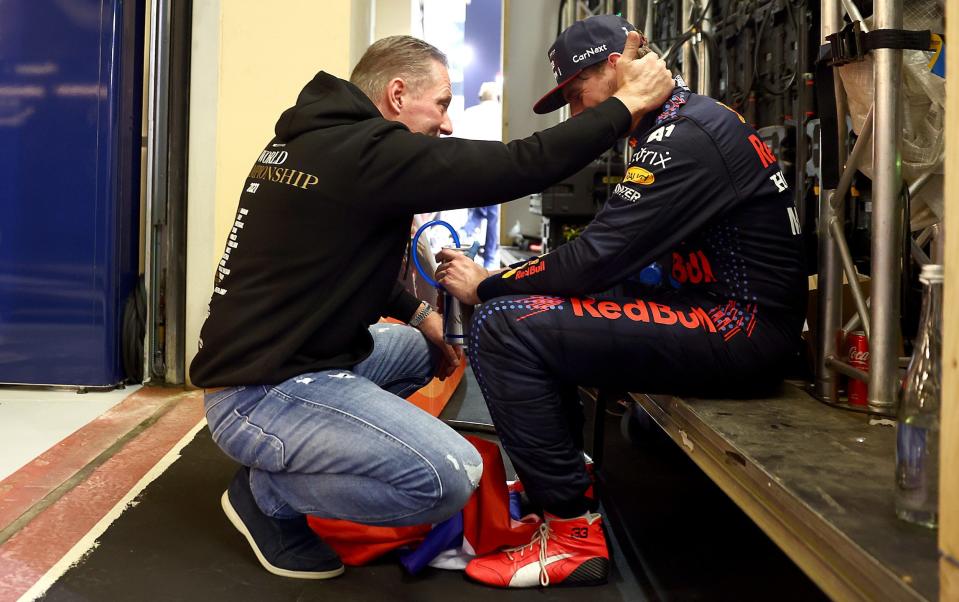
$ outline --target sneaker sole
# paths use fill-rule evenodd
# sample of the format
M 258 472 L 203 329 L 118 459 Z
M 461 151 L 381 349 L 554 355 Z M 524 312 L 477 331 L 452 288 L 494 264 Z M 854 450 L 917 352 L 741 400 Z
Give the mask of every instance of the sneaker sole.
M 565 579 L 557 585 L 561 587 L 566 586 L 574 587 L 579 586 L 584 586 L 601 585 L 607 583 L 610 563 L 607 558 L 595 557 L 584 562 L 578 567 Z
M 467 572 L 463 573 L 469 581 L 489 587 L 504 590 L 512 590 L 553 589 L 569 587 L 599 586 L 608 583 L 608 575 L 610 562 L 608 558 L 594 557 L 585 561 L 572 572 L 563 580 L 559 582 L 551 582 L 545 587 L 538 583 L 527 586 L 502 585 L 488 582 L 475 578 Z
M 341 565 L 338 569 L 327 571 L 296 571 L 280 568 L 273 565 L 266 559 L 258 547 L 250 533 L 230 502 L 227 491 L 221 497 L 221 505 L 227 517 L 233 525 L 247 540 L 261 565 L 269 572 L 279 576 L 291 578 L 320 580 L 333 578 L 342 575 L 345 571 L 345 567 Z

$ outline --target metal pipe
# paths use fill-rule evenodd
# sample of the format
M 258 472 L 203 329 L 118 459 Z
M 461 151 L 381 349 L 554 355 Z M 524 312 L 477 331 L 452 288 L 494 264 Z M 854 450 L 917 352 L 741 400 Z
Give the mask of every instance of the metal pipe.
M 900 200 L 902 185 L 900 158 L 900 90 L 902 82 L 902 49 L 874 49 L 875 112 L 872 241 L 872 336 L 870 340 L 870 357 L 869 408 L 876 411 L 895 411 L 899 381 L 898 368 L 898 350 L 900 343 L 900 280 L 903 266 L 902 245 L 904 230 L 904 208 Z M 902 0 L 876 0 L 874 4 L 875 28 L 880 29 L 902 29 Z
M 934 173 L 932 173 L 938 169 L 938 166 L 918 177 L 909 187 L 908 186 L 910 198 L 914 198 L 918 193 L 930 180 Z
M 561 24 L 561 29 L 567 28 L 577 21 L 579 0 L 567 0 L 565 8 L 566 8 L 565 15 L 565 22 Z
M 186 239 L 187 187 L 188 177 L 187 160 L 188 138 L 190 45 L 192 17 L 192 0 L 171 1 L 170 26 L 168 112 L 167 146 L 169 154 L 167 161 L 167 219 L 164 236 L 166 262 L 164 266 L 164 290 L 165 382 L 169 384 L 183 384 L 186 379 L 185 355 L 186 297 Z
M 824 401 L 839 402 L 837 373 L 827 362 L 828 357 L 837 355 L 837 333 L 841 325 L 842 301 L 842 267 L 837 247 L 832 243 L 829 223 L 834 217 L 831 202 L 832 191 L 821 187 L 819 198 L 818 245 L 819 252 L 817 324 L 817 353 L 815 394 Z M 839 124 L 837 140 L 833 141 L 837 144 L 840 165 L 845 164 L 846 133 L 845 129 L 846 99 L 840 77 L 834 77 L 837 119 Z M 826 37 L 842 28 L 839 0 L 822 0 L 821 27 L 822 43 L 826 43 Z
M 916 242 L 920 247 L 930 240 L 936 232 L 935 224 L 927 227 L 922 230 L 920 234 L 916 238 Z
M 930 227 L 932 231 L 931 259 L 934 264 L 943 264 L 945 257 L 945 232 L 943 224 L 939 223 Z
M 845 11 L 849 16 L 851 21 L 859 21 L 861 30 L 866 34 L 870 31 L 869 27 L 863 22 L 863 18 L 860 12 L 852 0 L 842 0 L 842 5 Z
M 808 75 L 811 79 L 810 69 L 808 63 L 808 35 L 797 35 L 796 44 L 797 63 L 796 67 L 798 80 L 794 103 L 795 135 L 794 203 L 796 207 L 800 224 L 806 224 L 807 207 L 806 182 L 806 167 L 810 145 L 807 139 L 806 128 L 808 117 L 807 112 L 811 112 L 812 107 L 807 104 L 810 98 L 807 92 Z M 804 6 L 796 10 L 797 32 L 807 32 L 807 11 Z
M 867 338 L 869 340 L 870 334 L 869 309 L 866 304 L 866 300 L 858 280 L 858 273 L 853 262 L 852 256 L 837 218 L 833 217 L 829 224 L 832 241 L 838 250 L 850 289 Z
M 654 12 L 656 6 L 654 0 L 647 0 L 646 5 L 646 9 L 644 29 L 644 33 L 648 39 L 653 40 L 652 36 L 654 27 Z
M 910 249 L 911 255 L 914 261 L 921 266 L 932 263 L 931 258 L 924 252 L 915 239 L 910 239 Z
M 937 224 L 942 220 L 928 206 L 924 206 L 916 212 L 911 212 L 907 225 L 908 225 L 909 229 L 921 230 Z
M 834 213 L 842 215 L 845 198 L 851 187 L 852 180 L 865 154 L 872 151 L 871 145 L 874 125 L 873 107 L 870 108 L 860 134 L 848 159 L 834 193 L 830 200 Z
M 166 260 L 163 243 L 167 212 L 168 122 L 170 21 L 171 17 L 170 3 L 165 0 L 153 0 L 151 4 L 151 21 L 148 99 L 146 189 L 145 208 L 146 214 L 145 243 L 145 285 L 147 293 L 146 350 L 146 366 L 144 377 L 148 382 L 155 377 L 165 379 L 166 366 L 165 336 L 163 327 L 165 316 L 161 310 L 162 304 L 164 268 Z
M 694 45 L 692 41 L 687 41 L 681 46 L 682 56 L 682 76 L 688 86 L 692 86 L 696 80 L 693 79 L 694 69 Z M 682 0 L 681 7 L 681 31 L 685 32 L 690 28 L 692 20 L 691 15 L 693 4 L 696 0 Z M 696 90 L 697 94 L 700 91 Z
M 705 35 L 712 33 L 712 20 L 709 14 L 705 12 L 700 26 L 696 35 L 696 44 L 697 50 L 696 54 L 698 59 L 697 68 L 697 76 L 698 82 L 697 89 L 697 93 L 703 95 L 712 95 L 712 73 L 711 66 L 712 56 L 710 48 Z M 710 6 L 702 5 L 701 10 L 708 8 L 712 10 L 711 3 L 707 0 L 706 3 Z
M 579 0 L 567 0 L 560 11 L 558 28 L 561 32 L 571 26 L 577 19 L 577 15 Z M 565 104 L 559 109 L 558 118 L 560 122 L 565 121 L 570 118 L 569 105 Z M 542 218 L 544 226 L 547 222 L 548 218 Z M 547 240 L 544 236 L 543 241 Z
M 852 332 L 856 329 L 861 325 L 861 318 L 859 313 L 855 312 L 842 328 L 842 333 L 848 333 Z M 866 298 L 865 302 L 867 307 L 870 307 L 871 303 L 871 296 L 870 298 Z
M 628 22 L 632 24 L 638 29 L 643 30 L 642 23 L 645 19 L 644 13 L 640 12 L 640 6 L 645 7 L 645 2 L 642 0 L 624 0 L 623 16 Z M 647 37 L 648 39 L 648 32 L 644 32 Z
M 866 383 L 869 379 L 869 373 L 862 371 L 840 360 L 833 356 L 826 357 L 826 363 L 837 372 L 846 376 Z

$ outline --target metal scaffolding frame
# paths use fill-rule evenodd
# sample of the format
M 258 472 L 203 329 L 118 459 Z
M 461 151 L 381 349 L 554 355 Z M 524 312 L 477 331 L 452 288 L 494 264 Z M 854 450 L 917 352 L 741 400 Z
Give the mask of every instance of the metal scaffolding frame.
M 836 191 L 821 186 L 818 199 L 819 207 L 818 232 L 819 236 L 818 255 L 819 259 L 818 282 L 817 330 L 816 334 L 817 358 L 814 388 L 816 395 L 825 401 L 839 402 L 839 378 L 834 363 L 839 361 L 837 334 L 841 325 L 842 305 L 842 267 L 841 258 L 829 227 L 837 219 L 842 219 L 842 214 L 837 214 L 832 200 Z M 841 166 L 845 163 L 846 136 L 844 116 L 847 112 L 846 95 L 840 79 L 834 78 L 837 121 L 844 125 L 836 129 L 838 136 L 834 143 L 837 149 L 837 158 Z M 842 18 L 839 0 L 823 0 L 821 7 L 821 36 L 824 44 L 828 35 L 838 32 L 842 27 Z M 850 165 L 849 174 L 855 173 L 855 166 Z
M 900 94 L 902 75 L 902 50 L 876 49 L 874 53 L 874 103 L 851 153 L 846 157 L 845 122 L 847 107 L 841 78 L 834 78 L 838 129 L 839 160 L 842 174 L 835 190 L 821 190 L 818 233 L 819 251 L 817 362 L 814 389 L 817 396 L 827 402 L 838 402 L 838 374 L 869 382 L 869 410 L 885 414 L 895 413 L 901 360 L 898 354 L 901 338 L 900 319 L 900 291 L 904 257 L 901 241 L 905 235 L 905 208 L 900 158 Z M 857 168 L 871 149 L 874 175 L 871 253 L 872 261 L 872 294 L 868 300 L 863 292 L 843 232 L 845 199 Z M 838 357 L 839 337 L 861 325 L 870 345 L 870 369 L 868 374 L 853 367 Z M 847 0 L 822 0 L 822 39 L 841 30 L 844 10 L 854 22 L 862 19 L 854 4 Z M 873 4 L 876 29 L 900 29 L 902 25 L 902 0 L 878 0 Z M 856 313 L 846 325 L 841 325 L 843 273 L 855 303 Z M 936 232 L 930 229 L 911 242 L 913 256 L 920 264 L 930 261 L 920 247 Z M 925 184 L 926 178 L 913 183 L 916 191 Z
M 933 256 L 940 247 L 939 225 L 929 226 L 909 240 L 910 252 L 905 256 L 901 242 L 906 241 L 906 192 L 913 197 L 929 180 L 928 174 L 904 188 L 900 163 L 902 62 L 903 50 L 881 48 L 873 50 L 875 87 L 874 102 L 852 150 L 847 153 L 846 117 L 849 111 L 841 77 L 837 75 L 833 82 L 838 125 L 834 143 L 841 175 L 835 189 L 820 188 L 818 203 L 818 246 L 819 252 L 816 357 L 813 393 L 825 402 L 839 403 L 839 375 L 869 382 L 869 410 L 886 415 L 896 412 L 899 370 L 907 358 L 898 357 L 901 344 L 900 292 L 904 261 L 914 260 L 921 265 L 933 261 L 921 247 L 934 238 Z M 865 296 L 844 232 L 846 203 L 855 173 L 871 154 L 874 164 L 871 257 L 871 297 Z M 684 77 L 701 93 L 710 94 L 709 49 L 699 33 L 682 47 Z M 843 29 L 845 13 L 853 22 L 863 20 L 852 0 L 821 0 L 821 41 Z M 850 365 L 838 355 L 842 335 L 860 327 L 866 334 L 870 348 L 870 368 L 868 374 Z M 903 0 L 874 0 L 874 27 L 878 29 L 902 29 Z M 600 2 L 593 12 L 579 0 L 568 0 L 563 16 L 564 28 L 579 18 L 611 11 L 615 2 Z M 625 16 L 634 22 L 640 20 L 650 28 L 654 2 L 650 0 L 624 0 Z M 693 25 L 693 15 L 710 6 L 700 0 L 682 0 L 683 30 Z M 842 324 L 844 280 L 850 291 L 856 311 L 850 320 Z M 699 31 L 711 28 L 711 15 L 705 14 Z M 861 23 L 863 33 L 870 29 Z

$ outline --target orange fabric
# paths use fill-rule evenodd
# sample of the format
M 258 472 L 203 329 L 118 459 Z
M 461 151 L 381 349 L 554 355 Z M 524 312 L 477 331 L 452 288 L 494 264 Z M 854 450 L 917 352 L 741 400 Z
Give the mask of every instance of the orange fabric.
M 400 547 L 421 542 L 430 529 L 432 525 L 420 525 L 409 527 L 381 527 L 364 525 L 350 521 L 320 518 L 312 516 L 307 516 L 308 524 L 328 544 L 337 552 L 345 565 L 354 566 L 363 565 L 380 556 Z
M 442 381 L 435 378 L 420 389 L 407 397 L 408 401 L 425 411 L 436 417 L 442 412 L 452 395 L 456 390 L 462 380 L 466 363 L 465 359 L 461 359 L 461 363 L 449 377 Z

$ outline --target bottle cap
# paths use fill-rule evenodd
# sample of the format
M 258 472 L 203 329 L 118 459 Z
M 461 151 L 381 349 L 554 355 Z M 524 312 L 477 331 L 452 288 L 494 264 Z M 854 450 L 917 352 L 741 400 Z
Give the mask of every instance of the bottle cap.
M 919 280 L 924 284 L 933 284 L 942 283 L 944 279 L 944 266 L 940 264 L 926 264 L 922 268 Z

